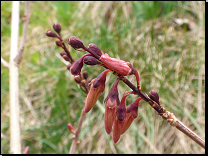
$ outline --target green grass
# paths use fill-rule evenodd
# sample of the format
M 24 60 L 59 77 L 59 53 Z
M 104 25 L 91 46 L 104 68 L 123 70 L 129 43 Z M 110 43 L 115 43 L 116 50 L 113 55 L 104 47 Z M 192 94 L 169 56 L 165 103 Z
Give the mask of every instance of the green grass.
M 139 71 L 142 91 L 148 94 L 151 88 L 159 93 L 162 106 L 177 116 L 181 121 L 204 139 L 205 135 L 205 56 L 205 27 L 204 2 L 97 2 L 57 2 L 31 2 L 31 16 L 25 48 L 19 70 L 20 104 L 20 116 L 22 149 L 29 145 L 29 153 L 68 153 L 70 148 L 73 136 L 67 129 L 67 124 L 71 123 L 76 129 L 84 101 L 85 95 L 73 80 L 73 76 L 66 70 L 66 63 L 59 56 L 60 48 L 56 47 L 55 40 L 44 35 L 47 29 L 51 29 L 54 22 L 60 22 L 62 29 L 61 33 L 67 46 L 67 39 L 71 36 L 78 36 L 86 46 L 90 43 L 96 44 L 102 51 L 113 57 L 130 62 Z M 76 153 L 144 153 L 185 154 L 206 153 L 203 149 L 193 141 L 163 120 L 146 102 L 140 102 L 138 117 L 127 131 L 121 137 L 119 142 L 114 146 L 111 136 L 106 133 L 104 127 L 104 106 L 103 102 L 117 77 L 108 73 L 105 90 L 92 110 L 86 115 L 79 138 L 80 142 L 76 149 Z M 10 139 L 9 128 L 9 72 L 1 64 L 1 132 L 3 136 L 1 140 L 1 153 L 9 153 L 9 143 Z M 1 2 L 1 49 L 3 58 L 9 61 L 11 13 L 12 2 Z M 180 29 L 175 29 L 174 24 L 169 20 L 173 18 L 187 18 L 197 24 L 190 32 Z M 96 77 L 104 68 L 93 66 L 84 66 L 83 71 L 87 70 L 91 79 Z M 119 97 L 122 98 L 124 92 L 130 90 L 124 83 L 120 82 L 118 87 L 119 91 Z M 69 47 L 73 58 L 77 59 L 84 54 Z M 130 104 L 137 96 L 131 95 L 126 99 L 126 104 Z M 127 76 L 132 83 L 137 84 L 133 75 Z M 24 4 L 21 5 L 21 18 L 24 12 Z M 32 109 L 28 107 L 27 100 L 31 103 Z M 20 25 L 20 36 L 22 31 L 22 19 Z

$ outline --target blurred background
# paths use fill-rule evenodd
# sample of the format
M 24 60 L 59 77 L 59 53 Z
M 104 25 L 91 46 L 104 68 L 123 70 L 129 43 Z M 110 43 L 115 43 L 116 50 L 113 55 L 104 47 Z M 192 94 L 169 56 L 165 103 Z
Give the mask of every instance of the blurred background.
M 139 72 L 142 91 L 147 94 L 153 89 L 159 93 L 162 106 L 175 114 L 177 118 L 205 140 L 205 2 L 171 2 L 149 1 L 127 2 L 123 1 L 119 2 L 110 1 L 100 2 L 63 2 L 59 1 L 47 2 L 34 2 L 30 3 L 31 16 L 25 48 L 19 69 L 20 105 L 20 121 L 22 145 L 22 150 L 29 144 L 29 153 L 48 153 L 65 154 L 69 151 L 73 136 L 66 127 L 69 122 L 76 128 L 84 103 L 85 95 L 74 81 L 74 77 L 69 72 L 66 67 L 68 63 L 58 54 L 63 50 L 55 45 L 55 39 L 47 37 L 45 33 L 47 29 L 53 30 L 52 25 L 57 22 L 62 26 L 61 34 L 74 59 L 77 59 L 85 53 L 76 51 L 68 46 L 67 39 L 71 36 L 78 36 L 86 46 L 90 43 L 96 44 L 102 52 L 107 53 L 112 57 L 130 62 Z M 106 89 L 90 112 L 86 115 L 79 138 L 80 143 L 76 149 L 76 153 L 103 153 L 107 154 L 114 153 L 138 153 L 153 154 L 157 153 L 172 154 L 205 153 L 205 150 L 181 132 L 161 118 L 146 102 L 141 101 L 139 107 L 139 116 L 121 137 L 119 142 L 115 145 L 112 140 L 111 136 L 106 133 L 104 127 L 104 100 L 116 79 L 113 74 L 107 74 Z M 10 140 L 9 127 L 9 71 L 1 65 L 1 153 L 9 153 L 9 144 Z M 12 2 L 1 1 L 1 56 L 9 62 L 11 13 Z M 95 66 L 84 66 L 82 71 L 88 71 L 90 79 L 97 77 L 105 68 Z M 119 92 L 119 97 L 122 98 L 124 92 L 131 90 L 121 81 L 118 86 Z M 22 32 L 24 9 L 24 3 L 20 4 L 20 40 Z M 126 106 L 134 101 L 138 96 L 131 95 L 126 98 Z M 136 84 L 135 76 L 126 76 L 132 83 Z

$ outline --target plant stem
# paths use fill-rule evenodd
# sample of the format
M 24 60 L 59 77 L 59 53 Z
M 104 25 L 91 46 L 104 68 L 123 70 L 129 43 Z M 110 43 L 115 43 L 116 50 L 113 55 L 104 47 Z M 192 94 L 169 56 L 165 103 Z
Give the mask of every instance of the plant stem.
M 78 126 L 76 130 L 75 137 L 72 142 L 70 149 L 69 154 L 74 154 L 75 150 L 75 149 L 77 145 L 79 134 L 81 130 L 82 124 L 84 120 L 86 112 L 85 114 L 84 110 L 83 109 L 79 120 Z
M 127 78 L 123 77 L 122 78 L 121 80 L 126 84 L 138 95 L 152 106 L 158 113 L 161 116 L 170 123 L 171 126 L 174 126 L 179 130 L 189 137 L 198 144 L 205 149 L 205 141 L 202 139 L 196 134 L 186 126 L 179 120 L 177 119 L 173 113 L 171 113 L 161 106 L 160 106 L 157 104 L 146 95 L 142 92 L 130 82 Z

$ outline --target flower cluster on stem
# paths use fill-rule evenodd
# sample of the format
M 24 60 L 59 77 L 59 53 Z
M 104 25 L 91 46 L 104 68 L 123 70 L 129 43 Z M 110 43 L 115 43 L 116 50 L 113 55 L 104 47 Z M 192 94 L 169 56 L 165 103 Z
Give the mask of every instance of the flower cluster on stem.
M 70 62 L 71 64 L 67 65 L 67 68 L 71 74 L 79 77 L 75 77 L 75 82 L 79 84 L 81 89 L 85 92 L 86 96 L 85 103 L 84 101 L 83 111 L 80 122 L 82 122 L 84 117 L 84 113 L 88 113 L 92 109 L 101 94 L 105 89 L 106 74 L 110 72 L 119 77 L 115 81 L 108 95 L 104 101 L 105 105 L 104 124 L 105 129 L 108 135 L 112 132 L 112 138 L 115 144 L 119 141 L 120 137 L 130 126 L 134 119 L 138 118 L 138 111 L 139 103 L 142 99 L 150 104 L 158 113 L 161 116 L 171 124 L 180 130 L 203 147 L 205 147 L 205 142 L 198 136 L 190 130 L 183 125 L 174 115 L 161 106 L 158 93 L 152 89 L 149 93 L 149 96 L 143 93 L 141 90 L 139 79 L 139 75 L 136 69 L 128 62 L 114 58 L 110 57 L 107 53 L 102 53 L 100 49 L 97 45 L 91 43 L 86 47 L 83 43 L 79 38 L 75 36 L 71 36 L 68 40 L 69 45 L 76 50 L 83 52 L 88 52 L 75 61 L 71 56 L 69 51 L 66 47 L 63 41 L 60 33 L 61 31 L 61 27 L 58 23 L 54 23 L 53 27 L 56 33 L 50 30 L 46 30 L 46 36 L 56 38 L 60 39 L 56 41 L 56 45 L 60 47 L 64 50 L 60 54 L 65 60 Z M 106 69 L 96 78 L 91 81 L 87 80 L 89 74 L 85 71 L 81 73 L 82 68 L 84 64 L 89 66 L 94 65 L 102 66 Z M 126 85 L 130 87 L 132 91 L 125 92 L 120 102 L 117 88 L 119 81 L 123 81 Z M 129 94 L 133 94 L 138 95 L 137 99 L 127 106 L 126 107 L 125 100 Z M 135 74 L 137 85 L 132 84 L 125 76 Z M 69 130 L 77 136 L 77 134 L 71 124 L 68 125 Z

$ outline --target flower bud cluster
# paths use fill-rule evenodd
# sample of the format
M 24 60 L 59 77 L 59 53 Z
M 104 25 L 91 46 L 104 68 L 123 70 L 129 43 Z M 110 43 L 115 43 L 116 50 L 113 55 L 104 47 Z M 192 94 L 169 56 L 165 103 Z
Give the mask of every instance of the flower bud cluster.
M 87 51 L 88 53 L 83 55 L 78 59 L 71 64 L 66 66 L 68 70 L 69 70 L 71 74 L 75 76 L 74 80 L 77 83 L 84 86 L 90 85 L 90 88 L 85 100 L 84 105 L 84 112 L 87 113 L 91 110 L 96 103 L 101 93 L 104 91 L 105 87 L 106 76 L 108 72 L 113 72 L 119 76 L 114 83 L 108 95 L 104 101 L 105 105 L 104 124 L 105 129 L 108 134 L 112 133 L 112 138 L 115 144 L 118 142 L 120 137 L 130 126 L 134 119 L 138 118 L 138 110 L 139 102 L 142 98 L 140 97 L 130 104 L 131 105 L 126 106 L 125 101 L 126 97 L 130 94 L 134 94 L 136 92 L 132 91 L 126 92 L 120 102 L 117 87 L 118 83 L 123 76 L 134 74 L 136 78 L 137 82 L 137 89 L 141 90 L 140 89 L 139 80 L 139 74 L 132 65 L 128 62 L 114 58 L 112 58 L 106 53 L 102 53 L 100 49 L 97 45 L 91 43 L 86 48 L 83 43 L 79 38 L 75 36 L 71 36 L 68 40 L 69 45 L 76 50 L 81 51 Z M 98 77 L 90 81 L 90 83 L 87 82 L 88 74 L 86 71 L 81 74 L 81 70 L 84 64 L 91 66 L 97 65 L 102 66 L 106 68 Z M 60 39 L 61 35 L 60 36 L 61 27 L 57 22 L 53 26 L 54 30 L 58 33 L 58 35 L 54 32 L 50 30 L 46 30 L 46 35 L 50 37 L 56 37 Z M 150 98 L 154 101 L 159 105 L 160 105 L 159 101 L 159 97 L 157 93 L 152 90 L 149 94 Z M 65 51 L 60 52 L 60 54 L 67 62 L 71 59 L 69 54 L 67 54 L 65 49 Z M 56 45 L 62 47 L 64 44 L 61 39 L 60 41 L 56 41 Z M 70 123 L 68 126 L 69 129 L 73 134 L 74 130 Z

